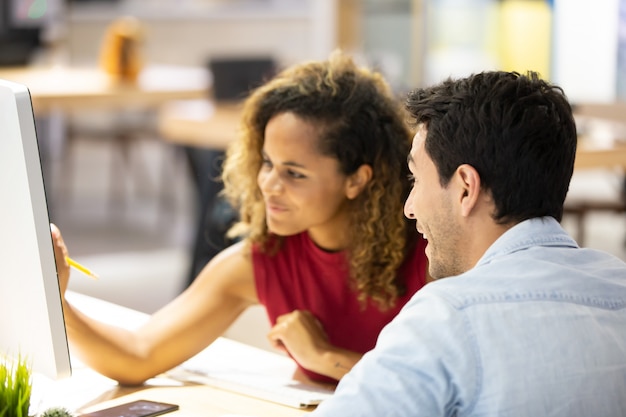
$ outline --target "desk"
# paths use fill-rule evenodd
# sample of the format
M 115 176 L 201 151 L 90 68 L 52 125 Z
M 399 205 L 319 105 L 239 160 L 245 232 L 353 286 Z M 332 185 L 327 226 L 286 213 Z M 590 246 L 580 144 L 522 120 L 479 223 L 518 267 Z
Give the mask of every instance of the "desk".
M 624 213 L 626 206 L 623 192 L 626 190 L 623 175 L 626 170 L 626 126 L 624 118 L 624 108 L 622 104 L 616 103 L 609 105 L 582 105 L 574 108 L 579 137 L 576 160 L 574 166 L 575 172 L 564 207 L 564 214 L 573 215 L 576 222 L 577 235 L 576 239 L 582 247 L 585 243 L 585 222 L 588 212 Z M 587 189 L 582 189 L 576 192 L 576 174 L 583 175 L 590 170 L 605 171 L 613 177 L 621 176 L 622 185 L 616 189 L 606 184 L 598 183 L 593 189 L 596 193 L 592 193 Z M 603 190 L 603 186 L 608 190 L 605 194 L 596 190 Z
M 119 83 L 96 67 L 60 67 L 44 68 L 34 67 L 4 68 L 0 69 L 0 78 L 24 84 L 29 88 L 35 113 L 42 113 L 54 110 L 68 111 L 88 108 L 99 109 L 116 109 L 132 107 L 155 107 L 172 100 L 205 98 L 212 83 L 210 73 L 204 68 L 150 65 L 146 67 L 141 73 L 136 83 Z
M 221 103 L 217 104 L 209 100 L 184 100 L 171 102 L 161 108 L 158 114 L 158 128 L 161 135 L 170 142 L 182 145 L 219 150 L 224 150 L 236 136 L 242 111 L 242 103 L 235 102 L 231 103 Z
M 626 170 L 626 120 L 617 118 L 618 112 L 623 119 L 625 113 L 619 113 L 616 109 L 623 109 L 618 106 L 586 106 L 579 109 L 581 113 L 577 114 L 576 119 L 579 135 L 579 139 L 575 169 L 602 168 L 612 169 L 618 167 Z
M 605 145 L 596 144 L 582 141 L 578 147 L 574 168 L 577 170 L 595 168 L 612 168 L 619 167 L 626 170 L 626 142 L 615 142 Z
M 89 412 L 138 399 L 144 399 L 179 404 L 180 410 L 167 415 L 173 417 L 215 417 L 227 414 L 235 414 L 262 417 L 294 417 L 306 414 L 311 410 L 302 410 L 291 408 L 203 385 L 187 384 L 164 377 L 152 378 L 142 387 L 121 387 L 111 380 L 85 367 L 73 359 L 73 377 L 58 381 L 35 381 L 34 391 L 44 392 L 41 409 L 54 405 L 62 405 L 81 413 Z M 68 292 L 68 299 L 85 313 L 107 322 L 128 327 L 138 326 L 147 318 L 145 314 L 106 302 L 76 293 Z

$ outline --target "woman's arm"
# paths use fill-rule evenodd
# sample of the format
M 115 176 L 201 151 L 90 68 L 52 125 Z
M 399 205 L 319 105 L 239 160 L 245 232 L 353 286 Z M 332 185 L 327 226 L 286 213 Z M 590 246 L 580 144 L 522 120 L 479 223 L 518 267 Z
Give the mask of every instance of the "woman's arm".
M 100 373 L 127 385 L 135 385 L 176 366 L 200 351 L 222 334 L 247 307 L 257 302 L 250 252 L 241 242 L 219 253 L 201 272 L 192 285 L 175 299 L 151 316 L 148 322 L 134 332 L 99 322 L 83 314 L 64 299 L 64 312 L 69 342 L 72 348 L 88 366 Z M 61 290 L 64 295 L 69 279 L 69 267 L 65 261 L 67 250 L 58 228 L 51 226 Z M 152 290 L 146 287 L 146 296 Z

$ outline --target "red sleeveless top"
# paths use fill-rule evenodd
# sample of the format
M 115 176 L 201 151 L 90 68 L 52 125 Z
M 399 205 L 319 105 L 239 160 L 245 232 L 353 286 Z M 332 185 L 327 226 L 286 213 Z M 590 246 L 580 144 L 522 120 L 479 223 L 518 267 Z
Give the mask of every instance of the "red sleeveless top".
M 390 322 L 416 291 L 426 284 L 427 260 L 425 252 L 426 241 L 420 238 L 411 256 L 407 257 L 399 272 L 400 276 L 405 277 L 406 293 L 398 298 L 394 307 L 382 312 L 370 301 L 363 311 L 355 293 L 349 287 L 348 264 L 344 252 L 329 253 L 316 246 L 305 231 L 297 235 L 285 237 L 283 244 L 277 254 L 272 256 L 262 253 L 257 248 L 253 248 L 253 263 L 256 286 L 259 301 L 265 306 L 270 322 L 274 325 L 277 317 L 295 310 L 308 310 L 319 320 L 328 336 L 330 343 L 336 346 L 361 353 L 365 353 L 374 347 L 379 333 L 386 324 Z M 300 367 L 305 374 L 314 380 L 322 382 L 337 382 L 331 378 L 312 372 Z

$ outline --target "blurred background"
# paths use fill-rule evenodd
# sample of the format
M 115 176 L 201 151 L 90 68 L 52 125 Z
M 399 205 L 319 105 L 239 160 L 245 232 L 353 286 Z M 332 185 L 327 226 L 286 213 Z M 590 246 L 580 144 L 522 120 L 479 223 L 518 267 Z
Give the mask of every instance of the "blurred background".
M 182 291 L 205 261 L 224 244 L 222 223 L 229 220 L 228 210 L 214 197 L 220 186 L 214 181 L 225 146 L 236 133 L 237 107 L 247 91 L 281 68 L 305 60 L 325 58 L 336 47 L 352 53 L 360 63 L 381 70 L 400 98 L 407 90 L 451 77 L 492 69 L 540 72 L 542 76 L 562 86 L 576 109 L 581 138 L 595 141 L 604 154 L 576 169 L 563 225 L 585 246 L 600 248 L 626 260 L 626 211 L 624 206 L 623 149 L 626 90 L 626 0 L 357 0 L 2 0 L 0 12 L 0 78 L 23 80 L 31 88 L 38 129 L 51 220 L 60 226 L 72 256 L 101 275 L 99 282 L 75 276 L 69 288 L 151 313 Z M 149 91 L 151 83 L 169 92 L 159 96 Z M 243 339 L 264 330 L 245 327 Z M 72 70 L 91 71 L 83 81 Z

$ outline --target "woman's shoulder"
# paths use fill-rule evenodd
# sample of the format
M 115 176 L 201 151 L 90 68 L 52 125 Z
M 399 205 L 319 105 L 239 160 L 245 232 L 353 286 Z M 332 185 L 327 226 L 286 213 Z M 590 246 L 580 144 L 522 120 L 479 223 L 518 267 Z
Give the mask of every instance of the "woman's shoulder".
M 240 257 L 249 258 L 252 250 L 250 245 L 245 239 L 240 241 L 236 242 L 224 249 L 213 258 L 218 260 L 223 258 L 224 259 L 232 259 Z
M 223 250 L 214 257 L 209 262 L 205 267 L 200 274 L 212 276 L 214 280 L 218 276 L 230 281 L 250 281 L 253 279 L 252 264 L 252 251 L 251 246 L 244 241 L 240 241 L 230 246 Z

